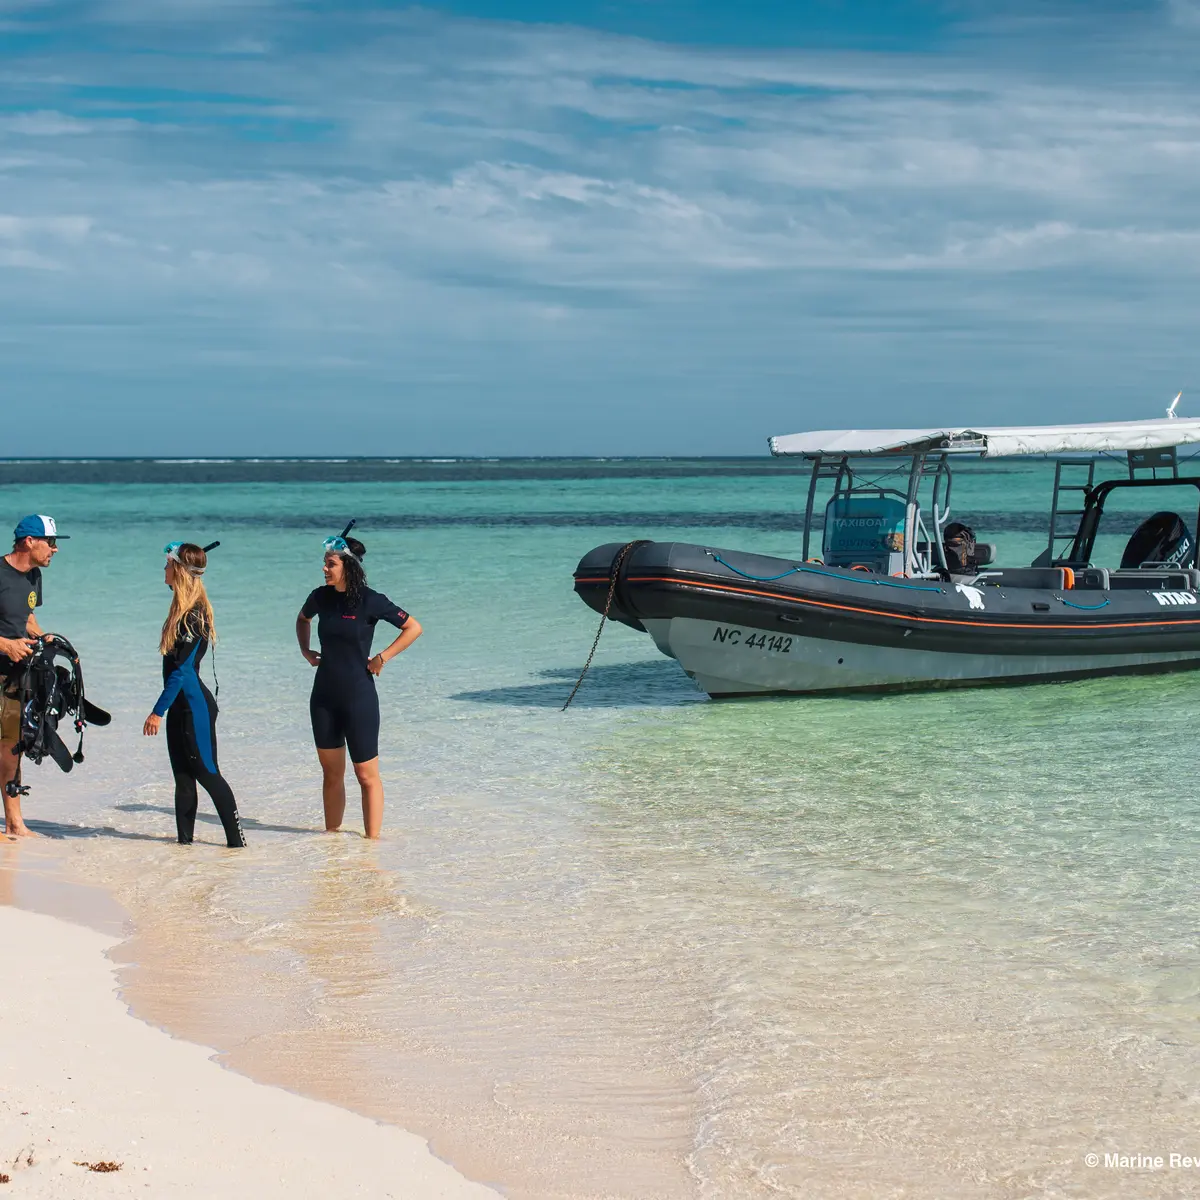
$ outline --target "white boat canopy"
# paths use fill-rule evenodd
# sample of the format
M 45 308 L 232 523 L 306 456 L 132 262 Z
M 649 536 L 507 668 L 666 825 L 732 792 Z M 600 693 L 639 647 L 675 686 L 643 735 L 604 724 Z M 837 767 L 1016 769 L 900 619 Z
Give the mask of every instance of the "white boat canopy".
M 1004 456 L 1070 453 L 1093 453 L 1157 449 L 1200 442 L 1200 417 L 1052 426 L 860 430 L 826 430 L 769 437 L 770 452 L 777 456 L 906 456 L 932 450 L 980 454 L 987 459 Z

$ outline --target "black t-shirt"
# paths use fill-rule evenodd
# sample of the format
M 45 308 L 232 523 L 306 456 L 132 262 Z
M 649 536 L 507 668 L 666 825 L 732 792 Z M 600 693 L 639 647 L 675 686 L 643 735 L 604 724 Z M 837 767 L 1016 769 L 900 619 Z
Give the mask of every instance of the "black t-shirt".
M 361 676 L 365 674 L 376 624 L 382 620 L 402 630 L 409 617 L 407 613 L 383 594 L 366 588 L 357 607 L 352 610 L 348 608 L 345 593 L 339 592 L 330 584 L 315 589 L 304 602 L 302 614 L 310 619 L 318 617 L 317 631 L 320 641 L 321 658 L 318 675 Z
M 18 571 L 4 558 L 0 557 L 0 638 L 18 638 L 26 636 L 29 614 L 42 603 L 42 581 L 40 568 L 34 567 L 27 572 Z M 14 665 L 6 656 L 0 654 L 0 673 L 5 673 Z

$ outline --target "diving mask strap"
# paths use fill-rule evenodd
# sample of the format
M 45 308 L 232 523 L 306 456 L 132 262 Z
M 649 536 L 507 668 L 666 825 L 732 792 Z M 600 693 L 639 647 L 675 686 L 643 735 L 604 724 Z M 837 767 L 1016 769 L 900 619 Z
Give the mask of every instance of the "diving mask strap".
M 193 567 L 183 562 L 179 556 L 177 547 L 173 547 L 167 553 L 168 560 L 173 562 L 179 567 L 192 576 L 198 578 L 203 576 L 205 569 L 204 567 Z
M 197 578 L 202 577 L 206 569 L 205 567 L 193 567 L 183 562 L 179 556 L 179 548 L 182 543 L 173 543 L 167 551 L 167 558 L 176 564 L 192 576 Z M 206 544 L 202 549 L 206 555 L 221 544 L 219 540 Z

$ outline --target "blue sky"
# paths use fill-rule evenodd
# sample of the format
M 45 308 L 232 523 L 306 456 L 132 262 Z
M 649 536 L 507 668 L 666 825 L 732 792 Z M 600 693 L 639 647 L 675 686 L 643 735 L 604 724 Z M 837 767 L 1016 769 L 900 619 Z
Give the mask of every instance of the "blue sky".
M 824 0 L 724 3 L 671 0 L 464 0 L 415 6 L 207 0 L 0 0 L 0 379 L 5 415 L 0 454 L 466 454 L 759 453 L 768 434 L 849 425 L 1155 417 L 1180 387 L 1185 415 L 1200 411 L 1200 0 L 1128 3 Z

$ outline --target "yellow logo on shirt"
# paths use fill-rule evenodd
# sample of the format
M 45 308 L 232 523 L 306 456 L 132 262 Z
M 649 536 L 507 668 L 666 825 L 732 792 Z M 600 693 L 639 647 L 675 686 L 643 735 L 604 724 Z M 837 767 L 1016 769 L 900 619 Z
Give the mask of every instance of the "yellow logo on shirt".
M 28 596 L 28 606 L 32 611 L 36 606 L 36 591 L 31 591 Z

